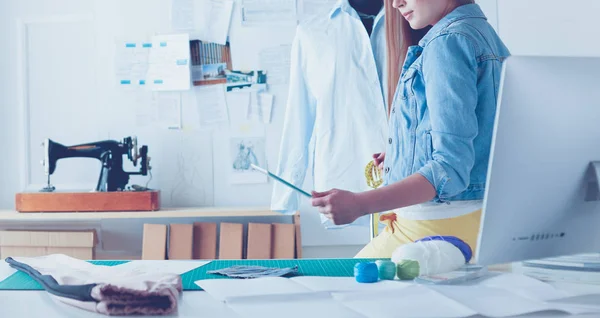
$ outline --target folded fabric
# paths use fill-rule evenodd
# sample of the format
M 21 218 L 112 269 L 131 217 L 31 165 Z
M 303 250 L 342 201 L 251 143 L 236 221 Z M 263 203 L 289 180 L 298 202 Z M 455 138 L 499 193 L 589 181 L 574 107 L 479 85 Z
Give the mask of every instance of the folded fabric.
M 239 265 L 222 269 L 209 271 L 206 273 L 213 274 L 217 274 L 222 275 L 233 278 L 238 278 L 249 279 L 263 277 L 278 277 L 297 273 L 298 267 L 296 266 L 288 268 L 272 268 L 260 266 L 251 266 Z
M 142 273 L 121 270 L 117 267 L 94 265 L 88 262 L 76 259 L 60 254 L 38 257 L 10 257 L 5 260 L 11 267 L 26 273 L 39 283 L 52 297 L 63 303 L 89 311 L 107 315 L 168 315 L 177 311 L 179 295 L 183 290 L 180 276 L 173 274 Z

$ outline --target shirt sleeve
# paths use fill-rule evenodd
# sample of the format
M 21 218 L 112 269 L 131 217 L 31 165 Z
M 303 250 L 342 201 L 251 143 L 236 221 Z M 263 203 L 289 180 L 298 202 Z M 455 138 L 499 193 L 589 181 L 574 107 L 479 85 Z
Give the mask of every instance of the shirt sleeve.
M 296 186 L 301 188 L 304 182 L 309 160 L 309 145 L 313 132 L 316 113 L 316 102 L 309 90 L 305 76 L 304 62 L 306 58 L 303 53 L 302 46 L 302 35 L 299 28 L 291 45 L 291 59 L 289 88 L 284 123 L 276 173 L 280 177 Z M 293 190 L 278 182 L 274 182 L 271 201 L 271 210 L 286 213 L 293 213 L 299 209 L 299 194 Z
M 432 159 L 417 172 L 428 180 L 435 187 L 436 195 L 435 201 L 442 202 L 449 198 L 459 194 L 466 189 L 470 181 L 470 174 L 474 164 L 475 156 L 473 142 L 478 133 L 478 123 L 476 115 L 476 107 L 478 98 L 477 83 L 477 64 L 475 46 L 464 34 L 446 34 L 439 36 L 431 41 L 423 51 L 423 75 L 425 83 L 427 105 L 431 120 Z

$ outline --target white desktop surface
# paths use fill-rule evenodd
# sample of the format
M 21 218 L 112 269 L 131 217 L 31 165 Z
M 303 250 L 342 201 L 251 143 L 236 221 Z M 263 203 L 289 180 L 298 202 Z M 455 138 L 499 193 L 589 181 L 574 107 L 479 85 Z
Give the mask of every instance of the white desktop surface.
M 93 313 L 54 301 L 46 291 L 9 291 L 1 290 L 0 295 L 0 317 L 46 317 L 50 318 L 59 317 L 108 317 L 103 315 Z M 217 317 L 222 318 L 241 317 L 224 303 L 217 300 L 204 291 L 185 291 L 179 303 L 177 317 Z M 573 284 L 563 283 L 551 283 L 557 288 L 581 295 L 592 294 L 591 297 L 596 297 L 600 304 L 600 285 Z M 544 312 L 517 316 L 521 317 L 598 317 L 598 314 L 582 315 L 577 316 L 554 312 Z M 0 262 L 0 281 L 12 274 L 15 271 L 4 262 Z M 326 313 L 322 313 L 324 318 L 328 317 Z M 390 311 L 395 307 L 390 304 Z M 484 316 L 471 316 L 475 318 Z

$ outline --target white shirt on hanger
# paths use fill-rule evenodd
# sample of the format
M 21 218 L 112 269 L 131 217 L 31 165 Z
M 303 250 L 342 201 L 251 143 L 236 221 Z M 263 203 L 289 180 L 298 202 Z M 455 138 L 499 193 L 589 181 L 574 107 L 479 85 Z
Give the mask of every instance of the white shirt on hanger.
M 385 151 L 385 140 L 387 135 L 386 96 L 386 50 L 384 9 L 376 16 L 370 38 L 357 13 L 346 0 L 340 0 L 326 16 L 318 16 L 298 25 L 292 48 L 289 92 L 276 174 L 298 187 L 303 185 L 309 162 L 309 153 L 312 152 L 314 160 L 313 178 L 315 191 L 326 191 L 334 188 L 358 192 L 370 190 L 366 182 L 365 167 L 372 159 L 372 154 Z M 299 209 L 299 194 L 283 185 L 275 182 L 272 195 L 271 209 L 285 213 L 293 213 Z M 339 227 L 321 215 L 322 223 L 329 228 Z M 366 216 L 355 221 L 352 225 L 367 225 L 369 220 Z M 314 148 L 308 147 L 314 137 Z

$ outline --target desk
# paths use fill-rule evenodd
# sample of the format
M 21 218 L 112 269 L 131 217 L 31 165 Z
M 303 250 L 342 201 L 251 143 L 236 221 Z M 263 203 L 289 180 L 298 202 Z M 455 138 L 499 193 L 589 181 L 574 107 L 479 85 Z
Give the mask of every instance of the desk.
M 0 291 L 0 317 L 42 317 L 55 318 L 62 317 L 108 317 L 106 316 L 92 313 L 65 305 L 61 303 L 54 302 L 45 291 Z M 240 316 L 234 312 L 226 305 L 214 299 L 207 293 L 203 291 L 191 291 L 184 292 L 179 304 L 178 317 L 202 317 L 239 318 Z M 579 294 L 584 294 L 592 292 L 600 293 L 600 286 L 583 285 L 575 284 L 563 284 L 554 285 L 560 288 Z M 567 315 L 556 313 L 535 313 L 537 314 L 522 315 L 517 317 L 567 317 Z M 6 262 L 0 262 L 0 280 L 13 272 Z M 599 315 L 589 315 L 569 316 L 572 317 L 596 317 Z M 325 312 L 322 317 L 327 318 Z M 483 317 L 481 316 L 471 316 L 474 317 Z

